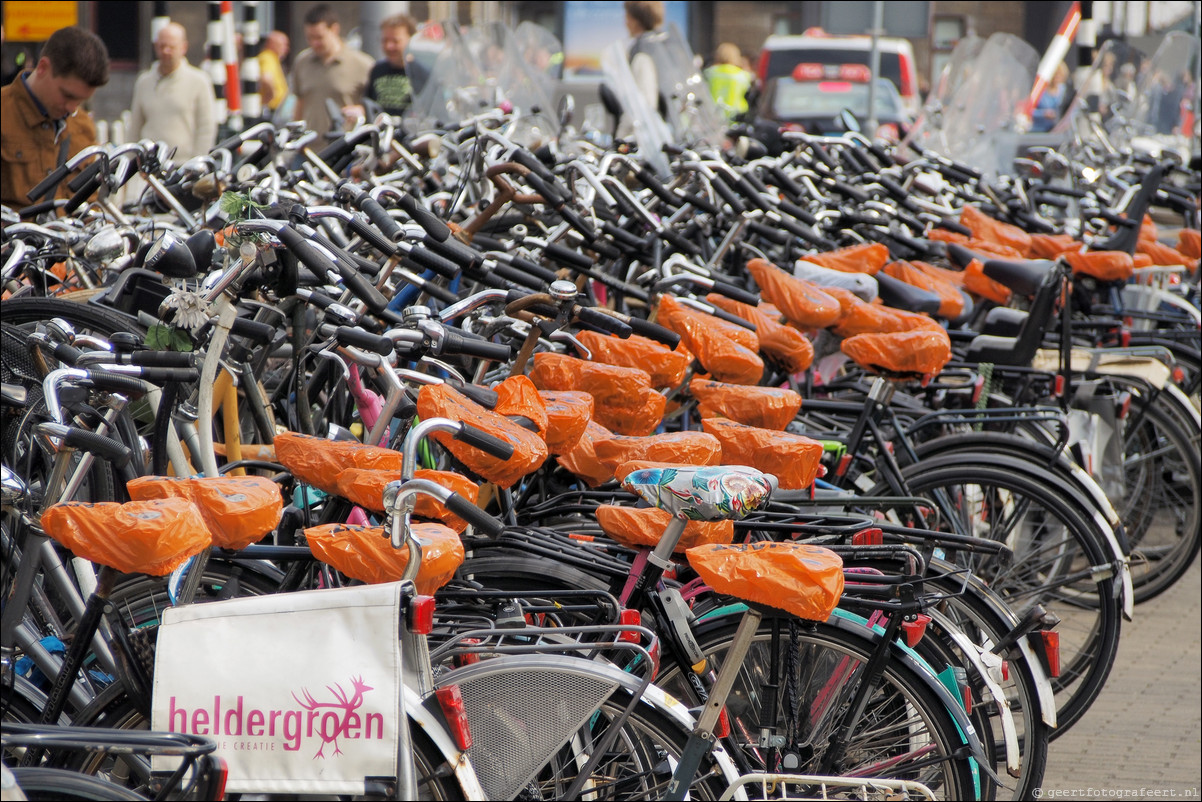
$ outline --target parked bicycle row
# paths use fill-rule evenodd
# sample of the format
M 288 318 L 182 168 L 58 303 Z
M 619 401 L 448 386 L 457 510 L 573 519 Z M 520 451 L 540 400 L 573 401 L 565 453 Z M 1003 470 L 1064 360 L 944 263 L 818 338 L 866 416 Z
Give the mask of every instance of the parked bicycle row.
M 1050 742 L 1081 719 L 1104 686 L 1125 626 L 1139 626 L 1136 604 L 1170 588 L 1199 553 L 1198 167 L 1121 149 L 1101 126 L 1080 125 L 1064 148 L 1033 153 L 1009 176 L 928 148 L 889 147 L 861 135 L 790 135 L 780 157 L 714 141 L 705 102 L 682 73 L 657 124 L 619 80 L 608 100 L 637 135 L 604 148 L 524 104 L 481 110 L 463 80 L 421 129 L 381 115 L 313 152 L 314 131 L 260 124 L 181 165 L 150 141 L 85 150 L 30 194 L 63 199 L 3 214 L 3 759 L 28 797 L 207 799 L 242 794 L 441 798 L 1032 798 L 1041 789 Z M 988 42 L 958 81 L 964 87 L 1007 70 Z M 953 132 L 968 104 L 947 102 L 929 125 Z M 472 64 L 470 33 L 445 58 Z

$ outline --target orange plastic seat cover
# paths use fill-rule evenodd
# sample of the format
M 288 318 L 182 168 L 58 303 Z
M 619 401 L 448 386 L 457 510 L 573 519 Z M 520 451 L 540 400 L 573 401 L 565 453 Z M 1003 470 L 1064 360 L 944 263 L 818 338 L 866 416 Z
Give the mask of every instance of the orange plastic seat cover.
M 889 248 L 880 242 L 855 245 L 824 253 L 806 255 L 802 257 L 804 261 L 823 267 L 851 273 L 864 273 L 875 275 L 889 260 Z
M 983 263 L 977 259 L 973 259 L 965 269 L 964 274 L 964 288 L 971 293 L 1000 305 L 1007 305 L 1013 293 L 1009 288 L 985 275 Z
M 548 418 L 548 429 L 545 438 L 549 453 L 553 455 L 565 454 L 573 449 L 585 431 L 594 411 L 594 401 L 592 396 L 587 393 L 578 391 L 554 391 L 538 390 L 543 400 Z
M 399 581 L 408 563 L 409 550 L 405 547 L 398 549 L 392 547 L 389 533 L 382 527 L 368 527 L 335 523 L 304 529 L 306 540 L 315 557 L 349 577 L 371 584 L 378 584 Z M 414 523 L 411 530 L 422 546 L 422 559 L 415 581 L 418 594 L 432 595 L 449 581 L 464 560 L 464 549 L 458 534 L 449 528 L 438 523 Z
M 1202 233 L 1195 229 L 1182 228 L 1178 233 L 1178 242 L 1176 250 L 1188 258 L 1195 260 L 1202 258 Z
M 795 277 L 763 259 L 752 259 L 747 264 L 747 269 L 760 288 L 762 296 L 780 310 L 785 319 L 802 329 L 813 329 L 824 328 L 836 322 L 842 314 L 838 302 L 815 284 Z
M 885 273 L 903 282 L 936 295 L 940 300 L 938 315 L 943 318 L 952 319 L 959 317 L 964 312 L 964 298 L 956 285 L 932 274 L 907 261 L 899 260 L 888 264 L 882 269 Z
M 238 550 L 259 541 L 278 526 L 283 508 L 282 498 L 279 486 L 268 478 L 257 476 L 227 476 L 207 478 L 176 478 L 148 476 L 130 481 L 127 486 L 130 497 L 136 501 L 153 499 L 182 498 L 190 500 L 197 506 L 209 530 L 213 544 L 223 548 Z
M 763 375 L 764 363 L 758 354 L 728 337 L 721 331 L 707 324 L 702 317 L 686 313 L 674 312 L 662 318 L 670 328 L 681 336 L 683 345 L 694 354 L 705 369 L 717 379 L 740 384 L 757 384 Z
M 348 441 L 335 441 L 292 432 L 285 432 L 275 436 L 274 443 L 278 460 L 298 480 L 328 493 L 337 493 L 336 477 L 344 468 L 351 467 L 400 471 L 404 457 L 400 452 L 385 448 Z
M 566 470 L 581 479 L 591 487 L 598 487 L 614 478 L 613 468 L 606 465 L 598 459 L 595 449 L 597 442 L 612 439 L 614 436 L 612 432 L 594 421 L 589 421 L 584 432 L 572 449 L 557 458 L 557 463 Z
M 581 391 L 591 394 L 598 406 L 611 403 L 621 405 L 637 395 L 639 390 L 651 388 L 650 374 L 643 369 L 591 362 L 565 355 L 552 353 L 536 353 L 533 358 L 533 364 L 529 377 L 538 389 L 558 391 Z
M 501 460 L 464 443 L 452 439 L 451 435 L 445 432 L 434 433 L 432 437 L 470 470 L 503 488 L 508 488 L 529 473 L 541 466 L 548 456 L 546 444 L 541 437 L 502 416 L 475 403 L 447 384 L 424 386 L 419 392 L 417 402 L 418 414 L 424 419 L 443 417 L 469 424 L 505 441 L 514 446 L 514 454 L 507 460 Z
M 809 369 L 814 357 L 814 349 L 808 338 L 797 329 L 781 324 L 779 310 L 770 304 L 763 303 L 758 307 L 753 307 L 712 292 L 705 298 L 708 302 L 755 325 L 761 354 L 790 374 Z
M 210 547 L 212 538 L 200 510 L 187 498 L 173 497 L 128 502 L 124 504 L 109 502 L 94 503 L 72 502 L 52 506 L 43 513 L 41 521 L 45 533 L 79 557 L 124 573 L 138 573 L 160 576 L 169 574 L 190 557 Z
M 347 468 L 336 476 L 338 494 L 365 509 L 378 513 L 384 511 L 383 490 L 388 483 L 403 478 L 400 471 Z M 468 499 L 473 503 L 477 502 L 479 487 L 475 482 L 458 473 L 426 469 L 417 469 L 414 474 L 415 478 L 428 480 L 440 485 Z M 436 499 L 428 495 L 419 494 L 415 500 L 414 515 L 419 517 L 439 520 L 457 532 L 464 532 L 468 523 L 457 516 Z
M 879 334 L 861 334 L 844 340 L 841 345 L 842 352 L 859 365 L 867 369 L 878 369 L 891 373 L 929 375 L 937 374 L 951 358 L 950 339 L 946 332 L 923 329 L 914 331 Z
M 1133 256 L 1133 260 L 1134 268 L 1139 269 L 1153 266 L 1153 262 L 1152 257 L 1144 253 L 1137 252 Z
M 802 404 L 802 397 L 790 389 L 729 384 L 697 378 L 692 380 L 689 385 L 690 394 L 698 400 L 698 410 L 703 418 L 716 417 L 725 417 L 737 422 L 768 429 L 783 430 L 796 416 Z
M 1081 243 L 1068 234 L 1030 234 L 1031 241 L 1028 256 L 1033 259 L 1054 259 L 1061 254 L 1073 251 L 1080 251 Z
M 703 580 L 717 592 L 751 602 L 779 609 L 806 620 L 825 621 L 837 606 L 844 588 L 843 564 L 840 557 L 828 549 L 812 545 L 796 543 L 757 542 L 745 545 L 700 545 L 688 549 L 686 553 L 689 563 Z
M 709 418 L 702 421 L 703 430 L 717 439 L 721 446 L 721 463 L 729 465 L 746 465 L 777 476 L 781 490 L 807 489 L 822 472 L 821 459 L 823 452 L 822 444 L 804 436 L 746 425 L 718 418 Z
M 677 463 L 695 466 L 720 465 L 723 447 L 717 438 L 703 432 L 683 431 L 640 437 L 628 437 L 617 435 L 594 443 L 594 451 L 597 459 L 605 465 L 611 475 L 621 465 L 632 460 L 645 460 L 655 462 Z
M 1126 281 L 1133 275 L 1134 263 L 1132 256 L 1122 251 L 1096 251 L 1085 253 L 1072 252 L 1062 255 L 1071 268 L 1074 275 L 1083 275 L 1092 277 L 1102 281 Z
M 900 317 L 894 314 L 895 310 L 880 304 L 867 303 L 849 291 L 841 288 L 827 288 L 826 291 L 840 303 L 843 314 L 837 324 L 831 327 L 831 332 L 840 337 L 848 337 L 867 332 L 875 333 L 905 330 L 905 326 Z
M 1149 214 L 1145 213 L 1141 222 L 1139 233 L 1137 239 L 1152 241 L 1158 241 L 1159 237 L 1159 228 Z
M 583 330 L 576 335 L 582 344 L 591 352 L 593 361 L 611 365 L 640 369 L 648 372 L 652 388 L 676 388 L 682 382 L 690 360 L 687 354 L 672 350 L 654 340 L 638 335 L 632 335 L 627 339 Z
M 993 219 L 970 204 L 961 208 L 960 223 L 970 230 L 974 239 L 980 239 L 1007 246 L 1018 251 L 1024 258 L 1028 256 L 1031 246 L 1030 235 L 1016 226 Z
M 1156 241 L 1141 240 L 1137 243 L 1136 252 L 1148 255 L 1152 260 L 1152 264 L 1158 266 L 1184 265 L 1191 273 L 1196 271 L 1199 260 L 1195 258 L 1191 258 L 1171 247 Z
M 632 548 L 655 548 L 672 518 L 671 513 L 657 508 L 636 508 L 601 504 L 596 511 L 596 519 L 605 533 L 623 545 Z M 675 551 L 681 553 L 694 546 L 705 544 L 730 544 L 734 536 L 734 526 L 732 520 L 713 521 L 688 521 Z
M 539 436 L 545 439 L 548 427 L 548 418 L 544 402 L 532 381 L 525 374 L 507 378 L 492 388 L 497 394 L 498 400 L 493 410 L 498 415 L 523 417 L 533 422 L 537 429 Z
M 661 295 L 657 307 L 657 317 L 661 324 L 672 328 L 662 319 L 673 313 L 683 314 L 699 321 L 703 327 L 718 331 L 750 351 L 756 352 L 760 349 L 758 333 L 751 329 L 700 310 L 687 307 L 674 297 L 667 295 Z

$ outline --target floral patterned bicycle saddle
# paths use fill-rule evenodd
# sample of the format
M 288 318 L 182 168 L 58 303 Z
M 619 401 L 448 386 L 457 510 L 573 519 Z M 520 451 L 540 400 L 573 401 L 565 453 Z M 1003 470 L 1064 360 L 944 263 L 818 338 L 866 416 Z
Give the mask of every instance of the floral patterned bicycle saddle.
M 634 471 L 626 476 L 623 485 L 640 496 L 645 501 L 678 517 L 693 520 L 715 521 L 726 519 L 740 519 L 765 504 L 778 485 L 776 477 L 747 466 L 710 466 L 706 467 L 681 467 L 647 468 Z

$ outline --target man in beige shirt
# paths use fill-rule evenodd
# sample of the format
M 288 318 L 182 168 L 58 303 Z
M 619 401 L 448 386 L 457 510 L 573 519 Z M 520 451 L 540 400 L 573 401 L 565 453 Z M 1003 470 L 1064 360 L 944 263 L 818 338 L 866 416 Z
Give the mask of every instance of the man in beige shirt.
M 180 23 L 171 22 L 162 28 L 155 39 L 155 52 L 158 59 L 150 69 L 140 75 L 135 83 L 129 130 L 130 140 L 148 139 L 165 142 L 176 149 L 174 160 L 179 163 L 198 155 L 207 154 L 215 144 L 217 129 L 214 91 L 211 79 L 205 72 L 189 64 L 186 59 L 188 43 L 186 31 Z
M 305 120 L 310 128 L 329 140 L 331 117 L 327 107 L 327 100 L 332 100 L 336 108 L 341 110 L 361 104 L 370 71 L 374 63 L 373 59 L 365 53 L 347 47 L 340 35 L 340 24 L 331 6 L 321 4 L 311 8 L 304 18 L 304 31 L 309 47 L 297 56 L 292 73 L 292 87 L 297 98 L 294 120 Z

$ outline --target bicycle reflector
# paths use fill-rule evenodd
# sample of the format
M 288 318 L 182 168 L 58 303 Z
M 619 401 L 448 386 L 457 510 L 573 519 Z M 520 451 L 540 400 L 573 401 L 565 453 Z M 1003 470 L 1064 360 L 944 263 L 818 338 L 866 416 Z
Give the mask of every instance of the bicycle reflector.
M 1061 671 L 1059 647 L 1060 643 L 1059 632 L 1051 630 L 1038 630 L 1032 634 L 1032 640 L 1036 640 L 1037 644 L 1041 647 L 1045 667 L 1050 678 L 1059 678 Z M 1034 636 L 1038 636 L 1037 640 Z
M 435 605 L 435 597 L 416 594 L 409 602 L 407 612 L 407 625 L 411 633 L 422 635 L 429 635 L 433 628 Z
M 620 614 L 620 623 L 623 625 L 637 627 L 641 625 L 641 612 L 636 609 L 623 609 Z M 639 643 L 641 639 L 639 633 L 634 630 L 622 630 L 616 639 L 620 642 L 635 643 Z
M 853 545 L 860 546 L 879 546 L 883 544 L 883 532 L 880 528 L 872 527 L 853 534 L 852 539 Z
M 922 613 L 915 615 L 915 620 L 911 621 L 903 621 L 901 625 L 907 645 L 911 648 L 916 647 L 925 634 L 926 628 L 931 620 L 930 616 Z
M 454 662 L 457 667 L 475 664 L 480 661 L 480 654 L 473 652 L 466 652 L 455 655 Z M 460 642 L 460 646 L 471 647 L 477 646 L 482 643 L 482 639 L 478 638 L 463 638 Z
M 725 705 L 720 712 L 718 720 L 714 729 L 714 733 L 715 738 L 722 739 L 728 737 L 731 732 L 729 715 Z
M 452 735 L 460 751 L 466 751 L 471 748 L 473 741 L 463 699 L 461 693 L 460 686 L 456 684 L 439 688 L 434 692 L 447 721 Z
M 225 796 L 225 790 L 228 779 L 229 770 L 227 761 L 219 755 L 214 755 L 216 762 L 212 784 L 213 794 L 208 798 L 215 799 L 223 799 Z

